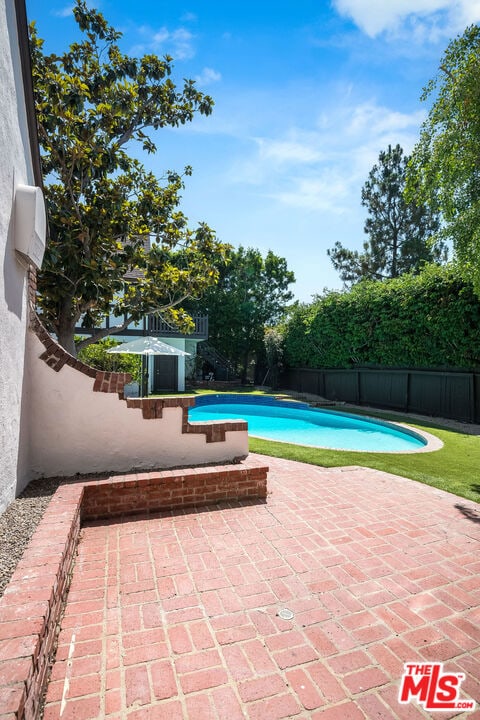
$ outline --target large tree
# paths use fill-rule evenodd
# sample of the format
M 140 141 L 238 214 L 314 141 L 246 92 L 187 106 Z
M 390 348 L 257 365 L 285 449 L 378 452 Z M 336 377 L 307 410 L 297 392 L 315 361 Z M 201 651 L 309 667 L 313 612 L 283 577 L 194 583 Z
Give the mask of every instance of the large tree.
M 439 72 L 424 89 L 422 100 L 432 100 L 431 108 L 423 125 L 419 141 L 412 154 L 409 167 L 407 186 L 407 195 L 410 199 L 428 203 L 435 209 L 441 211 L 444 222 L 440 236 L 452 240 L 455 252 L 465 279 L 472 282 L 476 292 L 480 294 L 480 28 L 474 24 L 449 44 L 441 61 Z
M 266 326 L 276 324 L 284 313 L 286 305 L 292 300 L 293 295 L 288 286 L 295 281 L 293 272 L 288 270 L 286 260 L 269 251 L 264 258 L 258 249 L 240 247 L 236 250 L 229 250 L 227 260 L 220 270 L 220 277 L 217 285 L 211 287 L 200 301 L 199 308 L 209 313 L 209 340 L 232 364 L 239 372 L 244 383 L 246 379 L 250 361 L 255 362 L 264 352 L 264 336 Z
M 148 313 L 162 314 L 185 330 L 193 326 L 191 319 L 181 306 L 185 299 L 197 295 L 217 279 L 216 265 L 225 250 L 209 227 L 203 223 L 193 230 L 188 228 L 187 219 L 178 208 L 183 181 L 181 174 L 169 172 L 160 180 L 129 152 L 135 140 L 148 154 L 157 151 L 154 139 L 147 132 L 170 126 L 175 127 L 192 120 L 196 113 L 211 114 L 213 100 L 197 90 L 193 80 L 185 80 L 180 91 L 171 79 L 172 58 L 149 55 L 139 58 L 123 55 L 118 43 L 121 34 L 112 28 L 98 11 L 88 9 L 84 0 L 77 0 L 73 11 L 81 36 L 63 55 L 43 54 L 43 43 L 32 24 L 31 39 L 33 72 L 39 135 L 44 173 L 50 235 L 43 266 L 38 278 L 39 303 L 44 321 L 71 354 L 113 331 L 100 329 L 75 347 L 74 330 L 80 319 L 91 327 L 98 327 L 103 317 L 112 314 L 119 318 L 117 331 Z M 126 274 L 136 279 L 125 282 Z
M 334 266 L 345 284 L 352 284 L 364 279 L 372 279 L 381 280 L 396 277 L 406 272 L 419 272 L 424 263 L 439 261 L 445 257 L 445 250 L 441 244 L 431 248 L 429 241 L 439 228 L 438 214 L 430 209 L 428 205 L 405 200 L 404 195 L 408 157 L 404 155 L 402 147 L 398 144 L 393 148 L 389 145 L 387 150 L 380 152 L 378 163 L 374 165 L 362 189 L 362 205 L 367 208 L 368 215 L 363 228 L 369 239 L 363 243 L 363 252 L 347 249 L 339 241 L 327 252 Z

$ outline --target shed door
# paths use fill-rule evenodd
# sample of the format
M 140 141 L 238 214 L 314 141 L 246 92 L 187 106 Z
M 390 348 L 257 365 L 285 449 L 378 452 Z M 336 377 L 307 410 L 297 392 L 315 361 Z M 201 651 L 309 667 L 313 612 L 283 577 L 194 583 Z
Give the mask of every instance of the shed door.
M 177 391 L 178 387 L 178 356 L 166 356 L 160 355 L 154 357 L 154 366 L 153 389 L 155 393 L 167 391 Z

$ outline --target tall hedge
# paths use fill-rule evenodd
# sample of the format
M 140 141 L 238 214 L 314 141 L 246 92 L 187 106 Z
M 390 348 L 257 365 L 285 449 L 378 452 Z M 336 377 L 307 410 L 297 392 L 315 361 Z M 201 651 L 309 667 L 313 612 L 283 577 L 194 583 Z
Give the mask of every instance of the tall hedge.
M 452 265 L 441 267 L 428 265 L 420 275 L 407 274 L 395 279 L 381 282 L 365 281 L 344 292 L 331 292 L 315 300 L 311 305 L 296 305 L 284 329 L 284 356 L 288 367 L 326 367 L 347 368 L 357 365 L 376 365 L 394 367 L 433 368 L 470 368 L 480 366 L 480 301 L 474 294 L 472 286 L 466 284 Z

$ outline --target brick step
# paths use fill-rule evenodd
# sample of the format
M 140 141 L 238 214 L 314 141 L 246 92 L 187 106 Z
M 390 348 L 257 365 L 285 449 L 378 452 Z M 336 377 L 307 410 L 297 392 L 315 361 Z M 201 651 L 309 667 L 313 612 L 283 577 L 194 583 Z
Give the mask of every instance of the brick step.
M 185 469 L 144 472 L 134 475 L 109 477 L 85 484 L 82 506 L 82 519 L 98 519 L 138 513 L 185 508 L 210 504 L 224 501 L 248 499 L 265 499 L 267 492 L 267 477 L 268 467 L 249 458 L 235 465 L 211 466 Z

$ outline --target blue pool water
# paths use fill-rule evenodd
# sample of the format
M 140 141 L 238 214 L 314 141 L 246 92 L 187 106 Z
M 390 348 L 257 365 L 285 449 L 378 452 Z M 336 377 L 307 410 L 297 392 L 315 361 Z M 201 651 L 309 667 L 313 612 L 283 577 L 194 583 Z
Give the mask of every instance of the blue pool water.
M 401 452 L 419 450 L 427 444 L 424 438 L 410 430 L 400 428 L 392 424 L 365 418 L 347 413 L 311 408 L 306 403 L 294 403 L 261 396 L 207 395 L 196 398 L 196 406 L 189 409 L 189 419 L 194 422 L 202 422 L 214 420 L 233 420 L 242 419 L 248 421 L 248 431 L 250 435 L 276 441 L 335 449 L 376 452 Z

